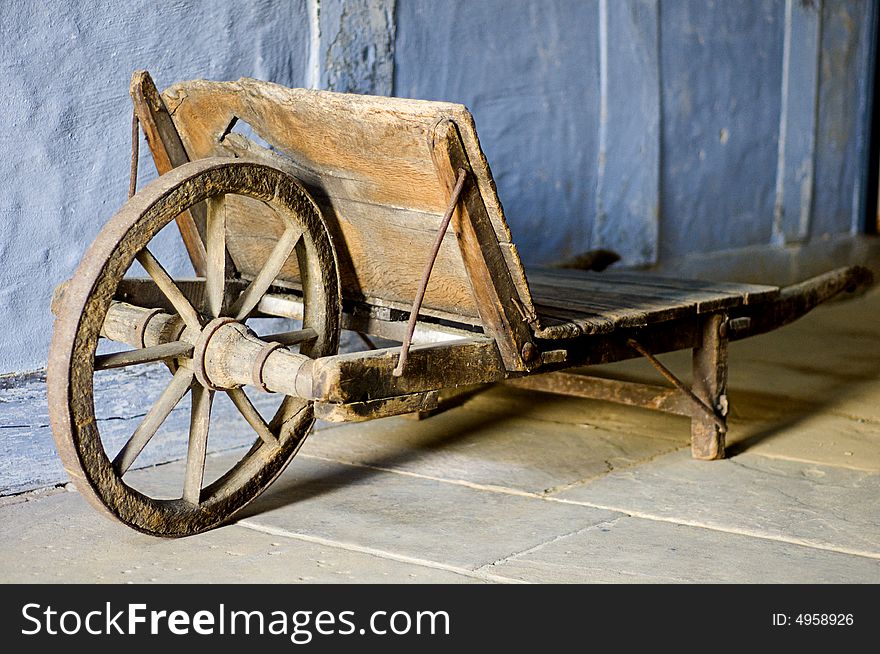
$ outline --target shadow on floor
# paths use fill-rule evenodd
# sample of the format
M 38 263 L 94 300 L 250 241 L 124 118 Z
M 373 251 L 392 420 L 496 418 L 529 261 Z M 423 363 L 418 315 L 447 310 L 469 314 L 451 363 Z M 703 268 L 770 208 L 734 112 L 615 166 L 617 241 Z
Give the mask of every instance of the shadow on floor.
M 235 519 L 244 519 L 285 506 L 310 499 L 343 487 L 366 482 L 375 476 L 383 474 L 382 468 L 389 469 L 398 467 L 422 457 L 426 451 L 437 451 L 467 439 L 474 432 L 499 421 L 498 415 L 491 413 L 469 411 L 463 414 L 464 419 L 456 421 L 456 429 L 434 434 L 430 437 L 420 441 L 417 448 L 408 447 L 397 450 L 392 454 L 371 460 L 362 467 L 347 466 L 329 474 L 305 480 L 292 477 L 279 479 L 259 498 L 237 515 Z M 528 413 L 528 406 L 524 406 L 506 417 L 525 417 Z
M 861 326 L 869 323 L 876 301 L 868 303 L 867 310 L 857 300 L 838 304 L 860 319 L 845 326 L 830 324 L 810 325 L 811 316 L 783 330 L 735 344 L 731 353 L 731 368 L 740 368 L 740 382 L 731 384 L 731 432 L 729 436 L 728 457 L 738 456 L 785 433 L 789 435 L 799 425 L 816 416 L 828 413 L 842 400 L 859 395 L 861 388 L 877 381 L 880 368 L 880 348 L 865 346 L 880 341 L 879 333 Z M 602 405 L 595 402 L 507 389 L 516 396 L 496 406 L 488 397 L 474 403 L 472 395 L 467 397 L 459 419 L 451 430 L 431 430 L 414 445 L 411 441 L 360 462 L 366 467 L 348 467 L 318 478 L 298 479 L 291 477 L 281 480 L 241 515 L 247 517 L 329 492 L 346 485 L 362 483 L 381 473 L 380 468 L 397 469 L 417 460 L 429 452 L 439 452 L 463 442 L 480 430 L 508 418 L 544 420 L 557 409 L 571 421 L 572 409 L 579 401 L 586 410 Z M 658 438 L 670 439 L 669 429 L 680 429 L 683 440 L 689 431 L 687 419 L 673 418 L 636 408 L 619 408 L 620 413 L 630 412 L 628 420 L 642 421 L 641 433 L 656 433 Z M 593 369 L 593 373 L 654 384 L 661 382 L 655 371 L 643 361 Z M 670 355 L 671 366 L 686 379 L 689 367 L 689 352 Z M 822 357 L 809 348 L 817 337 L 823 341 Z M 773 371 L 772 378 L 761 376 L 767 365 Z M 582 422 L 590 423 L 590 415 L 585 413 Z

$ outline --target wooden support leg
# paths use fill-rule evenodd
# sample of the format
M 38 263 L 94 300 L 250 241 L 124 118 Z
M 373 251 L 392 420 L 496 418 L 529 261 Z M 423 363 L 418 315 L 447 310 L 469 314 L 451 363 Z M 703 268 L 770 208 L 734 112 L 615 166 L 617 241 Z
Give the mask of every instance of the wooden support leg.
M 712 314 L 703 320 L 701 345 L 693 349 L 693 391 L 702 400 L 716 409 L 719 416 L 726 419 L 728 410 L 727 393 L 728 358 L 727 352 L 728 342 L 726 335 L 722 336 L 722 326 L 726 317 L 720 314 Z M 692 418 L 691 429 L 692 439 L 691 443 L 692 455 L 695 459 L 708 460 L 724 458 L 726 426 L 723 430 L 719 425 L 703 415 L 695 414 Z

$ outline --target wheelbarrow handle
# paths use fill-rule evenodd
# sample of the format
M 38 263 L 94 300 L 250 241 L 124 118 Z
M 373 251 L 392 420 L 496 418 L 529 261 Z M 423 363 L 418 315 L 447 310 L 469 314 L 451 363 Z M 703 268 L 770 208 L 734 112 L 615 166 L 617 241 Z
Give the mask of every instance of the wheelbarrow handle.
M 732 313 L 727 324 L 727 336 L 729 340 L 738 340 L 777 329 L 798 319 L 820 304 L 844 292 L 852 293 L 872 285 L 874 280 L 873 272 L 862 266 L 852 266 L 839 268 L 781 289 L 779 295 L 765 302 L 744 306 Z

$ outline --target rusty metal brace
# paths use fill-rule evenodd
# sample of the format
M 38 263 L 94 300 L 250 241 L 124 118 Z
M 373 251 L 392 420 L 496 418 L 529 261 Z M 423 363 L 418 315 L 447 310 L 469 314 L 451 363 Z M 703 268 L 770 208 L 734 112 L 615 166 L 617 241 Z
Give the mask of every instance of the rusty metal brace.
M 701 399 L 689 388 L 682 382 L 652 354 L 634 339 L 628 339 L 628 345 L 637 351 L 649 361 L 654 368 L 658 370 L 662 376 L 672 383 L 683 395 L 693 403 L 694 407 L 714 422 L 722 433 L 727 433 L 727 425 L 725 420 L 717 415 L 716 410 L 711 407 Z
M 449 202 L 434 243 L 431 254 L 424 270 L 420 285 L 413 303 L 405 337 L 398 362 L 392 374 L 396 377 L 402 376 L 407 359 L 418 316 L 424 297 L 433 267 L 447 229 L 453 215 L 467 175 L 467 171 L 459 167 L 456 183 L 451 194 Z
M 136 194 L 137 186 L 138 169 L 139 151 L 139 121 L 136 112 L 133 111 L 132 115 L 131 132 L 131 150 L 130 173 L 130 179 L 128 195 L 129 199 Z
M 363 343 L 367 346 L 369 350 L 374 350 L 378 349 L 374 341 L 366 334 L 359 331 L 354 332 L 357 334 Z

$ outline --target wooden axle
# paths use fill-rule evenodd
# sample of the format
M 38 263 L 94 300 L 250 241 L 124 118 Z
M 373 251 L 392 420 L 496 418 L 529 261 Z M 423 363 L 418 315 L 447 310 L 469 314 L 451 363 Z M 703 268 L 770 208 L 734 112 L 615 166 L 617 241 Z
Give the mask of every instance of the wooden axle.
M 181 341 L 191 343 L 194 349 L 192 366 L 196 376 L 203 385 L 213 389 L 228 389 L 248 385 L 253 385 L 266 390 L 313 400 L 323 399 L 312 392 L 311 373 L 315 360 L 279 347 L 263 353 L 272 343 L 260 339 L 243 324 L 230 318 L 214 319 L 197 332 L 184 324 L 180 318 L 156 309 L 149 309 L 114 300 L 109 309 L 101 332 L 104 337 L 139 348 L 148 348 Z M 301 330 L 302 338 L 296 338 L 290 331 L 280 335 L 287 345 L 314 338 L 314 330 Z
M 330 356 L 313 359 L 287 350 L 279 343 L 261 339 L 243 324 L 228 318 L 214 319 L 197 332 L 184 325 L 180 318 L 156 309 L 138 307 L 124 302 L 114 301 L 107 313 L 101 333 L 104 337 L 139 348 L 148 348 L 175 342 L 193 343 L 192 359 L 181 360 L 181 365 L 192 369 L 199 381 L 210 388 L 225 389 L 248 385 L 294 397 L 337 404 L 370 402 L 397 396 L 427 393 L 443 388 L 499 381 L 507 375 L 493 339 L 482 336 L 431 344 L 414 345 L 410 353 L 409 370 L 413 373 L 395 379 L 391 374 L 400 352 L 398 347 Z M 315 338 L 311 329 L 301 330 L 302 338 L 296 338 L 289 331 L 279 335 L 285 344 Z M 381 415 L 389 415 L 386 402 Z
M 151 347 L 182 339 L 187 327 L 179 316 L 169 314 L 159 309 L 147 309 L 124 302 L 113 301 L 107 313 L 101 331 L 101 336 L 114 341 L 127 344 L 137 348 Z M 187 340 L 194 340 L 191 335 Z

